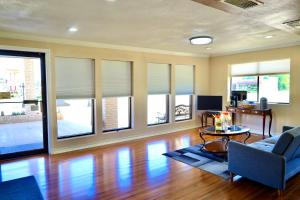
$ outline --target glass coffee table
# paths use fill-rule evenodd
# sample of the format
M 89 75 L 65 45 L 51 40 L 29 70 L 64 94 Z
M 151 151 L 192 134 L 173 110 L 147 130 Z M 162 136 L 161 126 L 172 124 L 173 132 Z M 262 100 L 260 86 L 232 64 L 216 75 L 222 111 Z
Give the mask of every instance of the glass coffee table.
M 231 137 L 241 135 L 246 135 L 246 137 L 243 142 L 246 143 L 246 142 L 250 137 L 251 136 L 250 129 L 246 127 L 242 126 L 232 125 L 234 126 L 229 127 L 227 131 L 216 131 L 214 126 L 209 127 L 199 131 L 200 138 L 203 140 L 203 144 L 201 148 L 202 151 L 204 151 L 219 154 L 227 154 L 228 150 L 228 143 L 231 139 Z M 204 137 L 205 136 L 212 136 L 220 138 L 213 141 L 211 141 L 207 142 Z

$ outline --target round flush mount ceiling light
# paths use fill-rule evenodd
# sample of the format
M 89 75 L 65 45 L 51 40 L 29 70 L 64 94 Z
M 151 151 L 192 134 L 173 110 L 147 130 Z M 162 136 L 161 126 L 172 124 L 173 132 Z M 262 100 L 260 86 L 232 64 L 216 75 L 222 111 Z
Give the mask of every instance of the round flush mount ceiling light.
M 71 27 L 67 30 L 70 32 L 77 32 L 78 30 L 79 29 L 75 27 Z
M 204 45 L 211 44 L 213 42 L 213 38 L 209 36 L 195 36 L 197 37 L 193 37 L 189 39 L 191 44 L 196 45 Z

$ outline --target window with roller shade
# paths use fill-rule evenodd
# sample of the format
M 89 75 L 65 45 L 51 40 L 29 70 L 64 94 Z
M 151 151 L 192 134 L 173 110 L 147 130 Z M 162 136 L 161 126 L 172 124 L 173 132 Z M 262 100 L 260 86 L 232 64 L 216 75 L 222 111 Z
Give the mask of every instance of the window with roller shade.
M 171 68 L 169 64 L 161 64 L 149 63 L 147 67 L 148 88 L 147 111 L 147 123 L 149 126 L 167 123 L 169 122 L 169 105 L 170 83 L 170 68 Z
M 70 58 L 62 57 L 56 57 L 55 60 L 56 82 L 56 97 L 57 119 L 57 135 L 59 139 L 92 134 L 94 133 L 94 110 L 95 88 L 95 81 L 94 77 L 95 73 L 95 65 L 93 59 Z
M 103 60 L 101 65 L 102 83 L 102 90 L 103 94 L 102 103 L 102 118 L 103 132 L 117 131 L 131 128 L 131 121 L 132 83 L 132 63 L 128 61 L 117 61 Z
M 242 90 L 247 91 L 247 101 L 253 101 L 258 102 L 261 97 L 266 97 L 269 103 L 281 103 L 286 104 L 290 102 L 290 59 L 284 59 L 280 60 L 276 60 L 257 62 L 253 63 L 237 64 L 231 66 L 231 90 L 233 91 Z
M 175 68 L 175 85 L 176 89 L 175 106 L 175 121 L 180 121 L 192 119 L 193 102 L 194 86 L 194 66 L 192 65 L 176 65 Z

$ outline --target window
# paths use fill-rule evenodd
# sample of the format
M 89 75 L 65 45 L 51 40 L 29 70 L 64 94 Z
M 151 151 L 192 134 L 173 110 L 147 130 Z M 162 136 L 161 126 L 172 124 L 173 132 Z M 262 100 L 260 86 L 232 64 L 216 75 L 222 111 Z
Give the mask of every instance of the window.
M 168 113 L 169 101 L 169 96 L 167 95 L 148 95 L 148 121 L 148 125 L 152 125 L 168 123 L 169 119 Z
M 231 66 L 231 72 L 232 76 L 231 81 L 231 91 L 242 90 L 247 91 L 247 101 L 253 101 L 258 102 L 261 97 L 266 97 L 270 103 L 290 103 L 290 59 L 284 59 L 282 60 L 267 61 L 255 63 L 237 64 Z
M 268 102 L 275 103 L 289 103 L 289 99 L 290 97 L 289 93 L 290 89 L 290 75 L 288 74 L 279 74 L 275 75 L 268 75 L 260 76 L 259 79 L 260 90 L 259 91 L 259 97 L 266 97 L 268 100 Z
M 231 90 L 234 91 L 247 91 L 247 100 L 250 101 L 255 101 L 256 103 L 258 96 L 258 77 L 256 76 L 242 76 L 240 77 L 232 77 L 232 83 Z
M 57 101 L 56 99 L 57 115 L 57 135 L 59 139 L 84 135 L 93 134 L 94 132 L 94 100 L 95 96 L 94 65 L 94 60 L 90 59 L 64 58 L 62 57 L 56 57 L 55 63 L 56 69 L 56 93 Z
M 175 121 L 180 121 L 185 120 L 192 119 L 192 95 L 176 95 L 175 104 Z
M 57 120 L 58 138 L 65 138 L 77 136 L 82 135 L 90 134 L 94 132 L 93 120 L 94 112 L 94 100 L 90 99 L 59 99 L 56 101 L 57 109 Z
M 148 66 L 148 74 L 147 72 L 148 78 L 148 109 L 147 114 L 148 112 L 147 123 L 149 125 L 153 125 L 167 123 L 169 122 L 169 105 L 170 83 L 170 76 L 171 66 L 168 64 L 159 64 L 149 63 Z
M 194 90 L 194 66 L 192 65 L 176 65 L 175 68 L 175 78 L 176 88 L 175 109 L 175 121 L 181 121 L 185 120 L 192 119 L 193 102 L 192 101 Z
M 106 132 L 110 131 L 126 129 L 131 128 L 131 114 L 130 110 L 131 106 L 131 97 L 110 97 L 106 98 L 102 98 L 102 116 L 103 122 L 102 127 L 103 125 L 103 131 Z
M 131 84 L 132 80 L 131 78 L 132 70 L 132 66 L 131 62 L 123 61 L 113 61 L 103 60 L 101 65 L 102 67 L 102 87 L 103 91 L 102 108 L 102 122 L 103 132 L 117 131 L 131 128 L 131 114 L 132 88 Z

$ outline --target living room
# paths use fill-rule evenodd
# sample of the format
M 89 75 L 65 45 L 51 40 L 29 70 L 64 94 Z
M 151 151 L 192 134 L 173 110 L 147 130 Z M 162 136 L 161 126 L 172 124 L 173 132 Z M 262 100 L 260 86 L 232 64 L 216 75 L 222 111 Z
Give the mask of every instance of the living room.
M 300 39 L 297 23 L 300 2 L 294 0 L 269 2 L 265 1 L 229 1 L 179 0 L 129 1 L 111 0 L 92 1 L 87 4 L 79 0 L 46 2 L 21 0 L 0 2 L 0 183 L 0 199 L 243 199 L 299 199 L 300 193 L 298 170 L 299 137 L 297 126 L 300 119 L 299 114 L 300 99 L 298 86 Z M 218 103 L 218 109 L 212 108 L 199 109 L 200 97 L 216 97 L 222 101 Z M 219 113 L 230 116 L 225 130 L 215 130 Z M 232 96 L 234 90 L 247 92 L 247 97 L 241 97 L 235 107 Z M 218 152 L 212 144 L 217 139 L 221 139 L 222 152 Z M 213 110 L 206 125 L 202 126 L 204 114 L 208 114 Z M 251 106 L 251 109 L 239 109 L 244 106 Z M 265 97 L 267 101 L 265 105 L 261 102 Z M 213 103 L 206 99 L 205 104 Z

